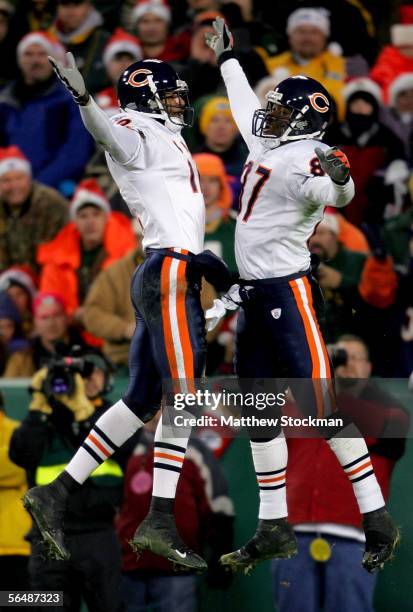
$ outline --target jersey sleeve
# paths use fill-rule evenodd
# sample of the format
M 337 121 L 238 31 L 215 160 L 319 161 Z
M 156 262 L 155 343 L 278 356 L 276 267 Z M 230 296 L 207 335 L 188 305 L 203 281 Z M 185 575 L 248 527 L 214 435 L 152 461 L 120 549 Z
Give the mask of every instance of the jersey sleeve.
M 250 151 L 255 141 L 255 137 L 252 133 L 252 121 L 254 112 L 261 107 L 260 101 L 252 89 L 243 70 L 240 65 L 237 59 L 231 58 L 221 63 L 221 73 L 225 83 L 232 113 L 239 130 Z
M 354 183 L 351 176 L 345 185 L 340 185 L 333 182 L 330 177 L 324 174 L 320 167 L 319 161 L 313 149 L 307 146 L 303 151 L 298 153 L 295 159 L 291 160 L 287 167 L 288 177 L 287 185 L 292 196 L 298 200 L 315 204 L 322 206 L 330 206 L 341 208 L 350 203 L 354 196 L 355 192 Z M 322 148 L 329 149 L 324 143 L 316 144 Z
M 114 122 L 113 118 L 109 118 L 103 110 L 95 102 L 92 97 L 86 106 L 80 106 L 80 112 L 84 125 L 93 137 L 110 155 L 117 162 L 124 165 L 131 161 L 138 153 L 141 144 L 141 140 L 138 134 L 135 130 L 128 129 L 121 121 Z

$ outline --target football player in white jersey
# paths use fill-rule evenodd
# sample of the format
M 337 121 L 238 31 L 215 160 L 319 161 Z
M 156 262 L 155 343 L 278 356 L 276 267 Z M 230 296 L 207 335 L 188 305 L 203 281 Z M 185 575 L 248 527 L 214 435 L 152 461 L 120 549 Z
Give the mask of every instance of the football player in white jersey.
M 205 227 L 205 208 L 195 164 L 181 134 L 182 127 L 192 124 L 193 109 L 188 104 L 188 88 L 168 64 L 159 60 L 145 60 L 132 64 L 120 77 L 118 91 L 121 112 L 109 119 L 89 94 L 72 55 L 68 53 L 66 66 L 49 57 L 56 72 L 78 103 L 85 126 L 105 150 L 107 163 L 125 201 L 143 228 L 146 260 L 136 271 L 132 280 L 131 292 L 137 323 L 130 350 L 130 382 L 124 396 L 97 421 L 82 446 L 56 480 L 46 487 L 35 487 L 26 494 L 24 502 L 39 528 L 51 555 L 65 560 L 70 554 L 65 545 L 62 524 L 67 498 L 72 491 L 76 491 L 91 473 L 158 411 L 162 396 L 162 381 L 173 380 L 175 392 L 184 392 L 203 376 L 206 350 L 205 321 L 200 301 L 201 274 L 222 290 L 229 283 L 229 272 L 222 260 L 202 251 Z M 137 530 L 131 542 L 132 548 L 138 552 L 149 549 L 187 570 L 204 571 L 206 562 L 184 544 L 176 529 L 173 514 L 173 503 L 188 441 L 188 429 L 178 438 L 168 436 L 160 418 L 155 437 L 153 495 L 149 514 Z
M 244 301 L 237 328 L 236 369 L 240 379 L 261 379 L 285 376 L 295 379 L 310 379 L 307 386 L 296 383 L 293 392 L 300 405 L 311 401 L 316 417 L 336 409 L 331 384 L 332 371 L 319 324 L 320 289 L 311 274 L 308 240 L 321 220 L 325 205 L 343 207 L 353 199 L 354 189 L 347 158 L 342 152 L 321 142 L 332 111 L 329 93 L 316 81 L 300 75 L 286 79 L 266 95 L 267 107 L 262 108 L 233 52 L 233 39 L 223 19 L 219 18 L 214 23 L 215 33 L 206 34 L 206 42 L 215 52 L 227 90 L 233 116 L 249 150 L 241 181 L 242 185 L 236 231 L 236 257 L 242 284 L 253 287 L 250 300 Z M 223 556 L 221 562 L 232 569 L 251 570 L 259 561 L 275 557 L 289 557 L 297 553 L 295 535 L 287 520 L 286 488 L 287 446 L 281 430 L 273 439 L 251 438 L 251 448 L 260 494 L 259 521 L 255 536 L 239 550 Z M 388 513 L 370 459 L 365 441 L 353 425 L 348 423 L 345 430 L 335 431 L 326 440 L 350 480 L 363 520 L 366 544 L 362 565 L 370 572 L 380 569 L 390 557 L 399 540 L 399 534 Z M 339 431 L 348 437 L 337 437 Z

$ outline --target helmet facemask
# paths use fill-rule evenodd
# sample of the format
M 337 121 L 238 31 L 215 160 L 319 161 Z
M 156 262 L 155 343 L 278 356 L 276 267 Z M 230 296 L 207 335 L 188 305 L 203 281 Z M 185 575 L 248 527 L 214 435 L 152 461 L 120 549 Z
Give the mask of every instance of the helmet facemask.
M 291 107 L 285 106 L 269 101 L 268 101 L 265 109 L 260 109 L 255 111 L 253 123 L 253 131 L 254 135 L 269 138 L 279 139 L 291 125 L 291 119 L 295 111 Z
M 279 103 L 280 96 L 276 91 L 271 91 L 266 94 L 267 105 L 265 109 L 259 109 L 254 112 L 252 130 L 254 135 L 274 142 L 274 146 L 288 141 L 311 138 L 317 139 L 322 138 L 324 132 L 311 132 L 309 124 L 304 116 L 310 107 L 306 104 L 299 110 L 288 105 Z
M 164 119 L 168 119 L 174 125 L 182 127 L 192 127 L 194 116 L 194 109 L 190 106 L 188 92 L 188 87 L 185 81 L 177 80 L 177 87 L 170 90 L 170 88 L 163 90 L 156 86 L 149 77 L 151 91 L 154 93 L 152 100 L 149 100 L 148 105 L 155 113 L 159 110 Z

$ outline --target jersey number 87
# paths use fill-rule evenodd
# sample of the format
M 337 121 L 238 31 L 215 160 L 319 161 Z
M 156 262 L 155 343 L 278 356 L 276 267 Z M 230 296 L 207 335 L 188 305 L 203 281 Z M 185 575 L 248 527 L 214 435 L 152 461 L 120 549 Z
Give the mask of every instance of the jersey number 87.
M 259 177 L 255 183 L 247 203 L 246 210 L 242 218 L 242 222 L 247 222 L 251 214 L 257 199 L 265 183 L 270 177 L 272 170 L 261 165 L 259 165 L 255 172 Z M 239 196 L 239 206 L 238 211 L 241 212 L 242 206 L 242 200 L 244 193 L 246 182 L 252 169 L 254 162 L 250 160 L 244 167 L 241 177 L 241 188 Z

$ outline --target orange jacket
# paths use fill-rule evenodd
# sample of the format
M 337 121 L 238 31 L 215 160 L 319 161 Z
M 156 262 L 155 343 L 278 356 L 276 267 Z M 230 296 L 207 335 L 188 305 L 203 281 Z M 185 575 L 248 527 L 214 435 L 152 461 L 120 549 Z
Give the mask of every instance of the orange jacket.
M 337 212 L 339 223 L 339 231 L 338 240 L 349 250 L 369 254 L 370 250 L 366 237 L 360 229 L 348 221 L 344 216 Z
M 370 78 L 377 82 L 382 87 L 385 104 L 388 100 L 388 89 L 393 80 L 401 74 L 407 72 L 413 72 L 413 58 L 409 58 L 400 53 L 399 48 L 389 45 L 384 47 L 370 73 Z
M 391 306 L 395 302 L 398 285 L 398 278 L 393 268 L 393 259 L 388 255 L 385 260 L 381 261 L 373 257 L 368 257 L 364 266 L 358 287 L 361 296 L 365 302 L 377 308 L 385 309 Z
M 58 233 L 54 239 L 39 246 L 37 254 L 37 261 L 42 266 L 40 278 L 40 291 L 52 291 L 60 294 L 65 302 L 67 311 L 70 315 L 79 307 L 77 271 L 81 262 L 80 235 L 74 222 L 70 222 Z M 103 243 L 106 254 L 102 267 L 104 269 L 136 247 L 136 239 L 129 219 L 121 213 L 111 212 L 108 217 Z

